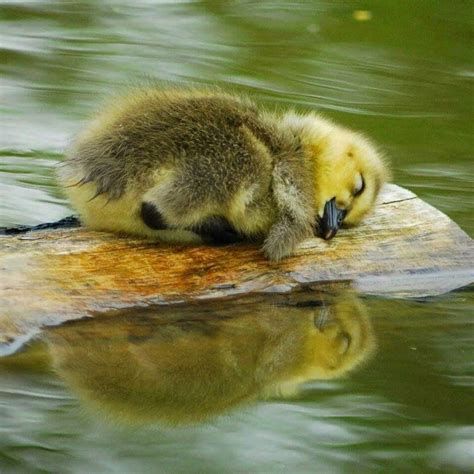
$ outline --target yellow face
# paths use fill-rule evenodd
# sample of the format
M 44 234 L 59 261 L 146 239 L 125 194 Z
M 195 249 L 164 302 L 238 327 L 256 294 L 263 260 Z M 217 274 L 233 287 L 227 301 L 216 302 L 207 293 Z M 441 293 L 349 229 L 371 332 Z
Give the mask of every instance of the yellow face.
M 357 225 L 369 213 L 373 210 L 377 196 L 383 184 L 389 177 L 388 168 L 372 144 L 361 135 L 342 129 L 336 128 L 322 140 L 318 140 L 312 149 L 316 163 L 315 186 L 315 206 L 319 228 L 319 234 L 327 240 L 333 237 L 341 225 L 350 226 Z

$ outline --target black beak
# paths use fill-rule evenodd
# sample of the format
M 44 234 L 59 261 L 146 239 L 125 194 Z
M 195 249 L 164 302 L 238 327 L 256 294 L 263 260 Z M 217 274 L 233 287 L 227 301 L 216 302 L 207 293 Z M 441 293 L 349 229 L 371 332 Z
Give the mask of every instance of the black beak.
M 341 226 L 345 216 L 347 212 L 346 210 L 340 209 L 336 206 L 336 199 L 335 197 L 325 203 L 324 212 L 323 216 L 319 223 L 319 234 L 323 239 L 328 240 L 332 239 L 336 234 L 338 230 Z

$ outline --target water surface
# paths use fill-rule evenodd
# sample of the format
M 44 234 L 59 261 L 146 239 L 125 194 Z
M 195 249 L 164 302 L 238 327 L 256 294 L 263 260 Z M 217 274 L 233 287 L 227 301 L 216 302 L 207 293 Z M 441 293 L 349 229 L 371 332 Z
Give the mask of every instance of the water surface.
M 38 1 L 0 1 L 2 96 L 0 113 L 0 225 L 34 224 L 57 219 L 72 213 L 55 183 L 54 172 L 70 139 L 113 90 L 151 78 L 178 83 L 230 85 L 270 106 L 316 109 L 349 126 L 365 131 L 379 143 L 393 162 L 395 180 L 446 213 L 471 235 L 474 230 L 472 187 L 473 111 L 472 86 L 473 14 L 471 2 L 428 0 L 414 2 L 366 1 L 306 1 L 282 2 L 198 1 L 194 2 Z M 71 385 L 54 358 L 54 334 L 46 333 L 41 341 L 0 368 L 0 472 L 154 472 L 159 465 L 162 472 L 345 472 L 358 466 L 363 470 L 468 472 L 474 470 L 473 369 L 472 292 L 463 291 L 426 301 L 360 300 L 370 317 L 377 350 L 363 364 L 339 380 L 304 382 L 300 392 L 267 398 L 269 393 L 254 393 L 224 412 L 196 426 L 170 427 L 159 421 L 146 426 L 122 426 L 119 415 L 108 415 L 85 403 L 81 391 Z M 117 339 L 109 343 L 118 348 L 125 337 L 117 324 Z M 93 334 L 98 330 L 84 325 L 83 331 Z

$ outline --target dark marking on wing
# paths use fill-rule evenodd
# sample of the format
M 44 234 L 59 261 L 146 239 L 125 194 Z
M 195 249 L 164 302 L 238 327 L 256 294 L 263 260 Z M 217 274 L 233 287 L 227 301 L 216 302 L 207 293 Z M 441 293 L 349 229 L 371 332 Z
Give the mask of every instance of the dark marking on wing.
M 141 207 L 140 214 L 141 218 L 146 225 L 152 229 L 157 230 L 162 230 L 167 229 L 167 225 L 164 221 L 163 216 L 153 204 L 148 202 L 143 202 Z

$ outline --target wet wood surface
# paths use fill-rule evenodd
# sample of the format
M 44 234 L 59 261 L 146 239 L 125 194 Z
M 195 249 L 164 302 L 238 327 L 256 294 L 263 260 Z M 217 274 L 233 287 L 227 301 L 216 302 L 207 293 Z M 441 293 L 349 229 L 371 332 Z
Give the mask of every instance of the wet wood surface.
M 303 242 L 294 256 L 277 264 L 266 261 L 257 245 L 237 245 L 222 247 L 198 246 L 192 247 L 170 246 L 78 228 L 55 230 L 41 230 L 15 236 L 0 237 L 0 348 L 20 344 L 46 325 L 53 325 L 115 309 L 192 301 L 198 299 L 216 299 L 252 293 L 283 293 L 308 285 L 313 286 L 330 282 L 349 282 L 360 293 L 402 297 L 423 297 L 441 294 L 474 282 L 474 248 L 472 239 L 444 214 L 421 200 L 412 192 L 394 185 L 386 185 L 374 213 L 360 227 L 340 231 L 334 239 L 328 242 L 315 238 Z

